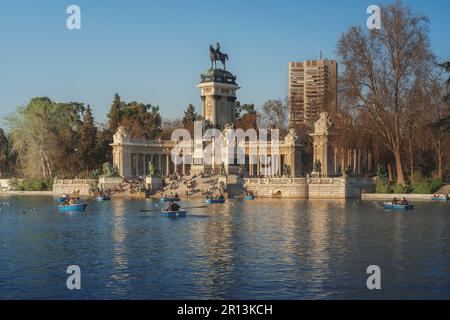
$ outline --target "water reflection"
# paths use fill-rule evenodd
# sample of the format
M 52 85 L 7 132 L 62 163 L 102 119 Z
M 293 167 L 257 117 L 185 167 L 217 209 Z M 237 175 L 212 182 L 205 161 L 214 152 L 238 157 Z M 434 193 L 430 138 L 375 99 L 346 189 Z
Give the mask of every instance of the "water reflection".
M 127 288 L 128 285 L 130 280 L 130 274 L 128 270 L 127 243 L 126 242 L 127 233 L 126 224 L 126 217 L 127 201 L 123 199 L 116 199 L 112 207 L 112 228 L 111 228 L 113 244 L 113 254 L 112 258 L 113 264 L 112 273 L 106 286 L 114 288 L 116 292 L 121 291 L 120 288 Z M 124 290 L 126 293 L 127 289 Z
M 155 213 L 139 213 L 140 208 L 160 208 L 160 202 L 117 200 L 91 204 L 86 213 L 67 216 L 58 214 L 52 199 L 26 198 L 27 206 L 37 208 L 34 214 L 22 214 L 22 209 L 26 207 L 22 198 L 10 198 L 14 209 L 2 210 L 0 217 L 0 298 L 83 299 L 254 299 L 417 298 L 450 298 L 448 282 L 450 275 L 450 225 L 447 206 L 440 204 L 420 203 L 415 210 L 407 213 L 391 212 L 381 209 L 378 203 L 353 201 L 305 201 L 260 199 L 253 201 L 230 200 L 224 205 L 209 206 L 205 209 L 192 210 L 186 219 L 166 219 Z M 83 275 L 83 290 L 79 294 L 65 290 L 65 268 L 71 264 L 81 265 Z M 366 267 L 374 263 L 382 267 L 384 286 L 382 292 L 374 293 L 365 289 Z M 182 204 L 186 206 L 201 206 L 200 201 L 193 200 Z

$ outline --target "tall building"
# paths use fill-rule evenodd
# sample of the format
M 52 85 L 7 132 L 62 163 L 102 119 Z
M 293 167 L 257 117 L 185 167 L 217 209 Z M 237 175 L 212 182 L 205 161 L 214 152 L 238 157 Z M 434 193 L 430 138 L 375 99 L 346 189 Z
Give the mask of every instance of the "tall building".
M 299 124 L 310 123 L 318 120 L 321 112 L 325 112 L 334 113 L 337 109 L 337 73 L 338 69 L 337 62 L 333 60 L 319 59 L 321 60 L 310 60 L 302 62 L 289 62 L 289 86 L 288 90 L 289 126 L 294 127 Z

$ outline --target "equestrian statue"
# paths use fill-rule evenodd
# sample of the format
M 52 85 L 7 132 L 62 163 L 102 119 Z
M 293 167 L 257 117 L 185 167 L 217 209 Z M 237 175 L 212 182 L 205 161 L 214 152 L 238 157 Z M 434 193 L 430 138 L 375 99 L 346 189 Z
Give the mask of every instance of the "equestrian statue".
M 210 53 L 211 65 L 211 69 L 215 68 L 216 70 L 217 68 L 217 61 L 220 61 L 223 65 L 225 71 L 226 69 L 226 61 L 229 60 L 228 55 L 224 53 L 221 52 L 219 43 L 217 43 L 215 49 L 211 44 L 210 47 Z

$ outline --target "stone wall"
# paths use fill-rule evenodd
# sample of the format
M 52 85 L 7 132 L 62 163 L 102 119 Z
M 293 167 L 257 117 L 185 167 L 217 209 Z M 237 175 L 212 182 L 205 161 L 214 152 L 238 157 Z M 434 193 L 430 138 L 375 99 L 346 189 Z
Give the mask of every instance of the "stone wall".
M 325 178 L 316 178 L 312 179 L 300 178 L 263 178 L 259 179 L 245 179 L 245 188 L 249 191 L 253 192 L 256 197 L 265 198 L 283 197 L 284 198 L 315 199 L 359 199 L 361 196 L 361 190 L 363 189 L 367 192 L 371 192 L 374 187 L 373 181 L 369 179 L 359 179 Z
M 97 186 L 98 180 L 94 179 L 64 179 L 66 180 L 59 179 L 55 179 L 53 186 L 53 194 L 57 196 L 64 194 L 78 194 L 82 196 L 89 196 L 91 188 Z

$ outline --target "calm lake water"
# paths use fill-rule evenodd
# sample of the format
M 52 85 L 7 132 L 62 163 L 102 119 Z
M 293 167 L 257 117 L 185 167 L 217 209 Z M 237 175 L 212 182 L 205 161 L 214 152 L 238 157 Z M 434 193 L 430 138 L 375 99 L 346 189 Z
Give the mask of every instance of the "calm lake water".
M 205 209 L 192 210 L 191 215 L 183 219 L 168 219 L 154 213 L 139 213 L 142 208 L 155 208 L 160 205 L 158 201 L 120 200 L 100 203 L 92 202 L 85 213 L 59 214 L 53 199 L 45 197 L 1 197 L 0 202 L 9 202 L 10 206 L 3 206 L 0 212 L 0 299 L 450 299 L 450 209 L 446 203 L 417 202 L 415 210 L 406 212 L 384 211 L 378 202 L 343 201 L 257 200 L 248 202 L 232 200 L 223 205 L 213 205 Z M 81 269 L 81 291 L 69 291 L 66 286 L 66 267 L 77 264 Z M 369 291 L 366 286 L 368 265 L 377 265 L 381 267 L 382 287 L 381 291 Z M 184 202 L 185 206 L 204 205 L 199 200 Z

